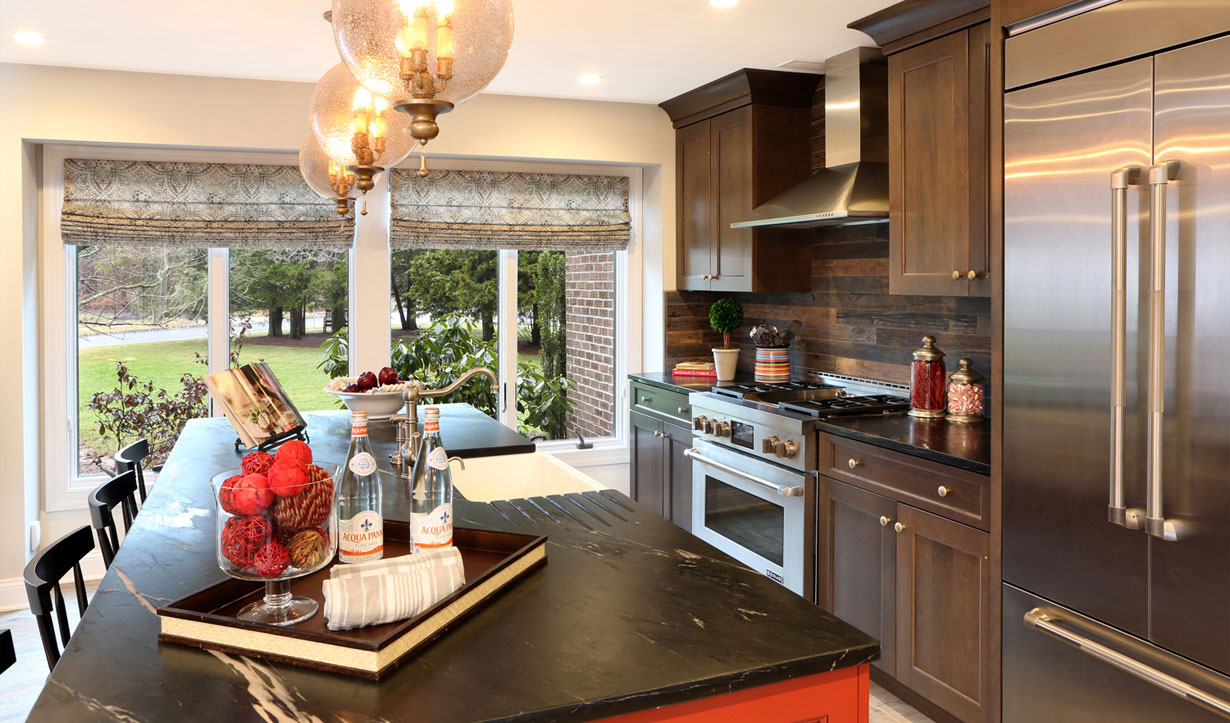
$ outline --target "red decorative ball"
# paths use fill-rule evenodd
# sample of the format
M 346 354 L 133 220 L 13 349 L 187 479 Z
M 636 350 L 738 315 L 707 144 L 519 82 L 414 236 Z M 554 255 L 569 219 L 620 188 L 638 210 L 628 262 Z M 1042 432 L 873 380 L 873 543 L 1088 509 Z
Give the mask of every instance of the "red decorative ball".
M 291 459 L 277 460 L 269 472 L 268 479 L 269 487 L 273 493 L 280 497 L 294 497 L 305 490 L 309 482 L 309 476 L 307 467 Z
M 274 531 L 272 523 L 266 516 L 249 516 L 233 517 L 227 520 L 220 534 L 220 548 L 223 555 L 239 568 L 248 568 L 252 566 L 255 553 L 268 544 L 272 539 Z
M 241 463 L 241 467 L 244 474 L 267 474 L 274 461 L 274 457 L 267 452 L 257 451 L 248 454 L 244 456 Z
M 270 488 L 269 480 L 262 474 L 249 474 L 244 476 L 234 484 L 228 497 L 229 505 L 235 510 L 234 514 L 249 515 L 258 515 L 266 511 L 274 501 L 274 495 Z
M 243 479 L 243 475 L 234 475 L 226 480 L 221 486 L 218 493 L 219 502 L 222 508 L 228 513 L 234 515 L 242 514 L 235 506 L 232 498 L 235 486 L 239 481 Z
M 291 459 L 303 465 L 308 465 L 312 463 L 313 459 L 311 450 L 307 444 L 299 440 L 288 440 L 281 445 L 277 451 L 275 457 L 276 461 L 281 461 Z
M 278 577 L 289 565 L 290 559 L 288 549 L 279 542 L 273 541 L 262 547 L 255 554 L 252 561 L 252 566 L 257 575 L 264 577 Z
M 272 514 L 278 525 L 279 530 L 285 537 L 301 531 L 322 525 L 328 518 L 333 506 L 334 483 L 326 475 L 325 479 L 309 484 L 302 493 L 292 497 L 278 497 L 272 508 Z

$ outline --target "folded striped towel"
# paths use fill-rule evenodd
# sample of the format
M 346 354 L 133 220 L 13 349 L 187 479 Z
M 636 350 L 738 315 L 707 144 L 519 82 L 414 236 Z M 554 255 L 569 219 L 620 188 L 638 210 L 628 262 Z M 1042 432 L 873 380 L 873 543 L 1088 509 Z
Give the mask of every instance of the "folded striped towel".
M 323 582 L 324 612 L 329 630 L 343 630 L 407 619 L 419 614 L 465 584 L 462 556 L 456 547 L 450 546 L 398 557 L 355 564 L 337 564 L 332 567 L 330 578 Z

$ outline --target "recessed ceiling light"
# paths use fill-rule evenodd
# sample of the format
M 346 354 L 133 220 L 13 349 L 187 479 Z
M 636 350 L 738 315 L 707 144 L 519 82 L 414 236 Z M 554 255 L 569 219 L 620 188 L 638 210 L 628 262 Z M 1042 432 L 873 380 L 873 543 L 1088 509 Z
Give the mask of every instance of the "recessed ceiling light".
M 710 6 L 717 8 L 728 8 L 733 7 L 738 4 L 739 0 L 709 0 Z
M 13 33 L 12 37 L 21 45 L 35 46 L 43 44 L 46 39 L 42 34 L 32 31 L 20 31 Z
M 595 85 L 599 83 L 603 80 L 603 76 L 596 73 L 585 73 L 579 76 L 578 81 L 584 85 Z

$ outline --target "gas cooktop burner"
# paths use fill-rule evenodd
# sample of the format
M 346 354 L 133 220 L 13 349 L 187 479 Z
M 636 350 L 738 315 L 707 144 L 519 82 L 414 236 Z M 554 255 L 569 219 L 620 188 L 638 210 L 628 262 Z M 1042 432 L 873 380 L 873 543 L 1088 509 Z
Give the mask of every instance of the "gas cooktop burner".
M 742 400 L 774 404 L 779 402 L 829 399 L 837 397 L 842 387 L 819 382 L 784 382 L 778 383 L 744 384 L 713 387 L 711 391 L 719 395 Z
M 870 395 L 828 399 L 783 401 L 777 406 L 780 410 L 803 414 L 819 419 L 840 416 L 846 416 L 900 413 L 908 410 L 910 406 L 908 400 L 892 395 Z

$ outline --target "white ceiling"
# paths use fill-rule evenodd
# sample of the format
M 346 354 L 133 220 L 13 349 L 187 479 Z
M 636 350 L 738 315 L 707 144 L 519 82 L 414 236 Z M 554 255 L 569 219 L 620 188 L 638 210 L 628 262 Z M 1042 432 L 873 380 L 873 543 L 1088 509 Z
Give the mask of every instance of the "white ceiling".
M 845 27 L 848 22 L 891 4 L 894 0 L 743 0 L 734 9 L 716 10 L 703 0 L 514 0 L 516 32 L 508 63 L 487 92 L 517 95 L 597 99 L 656 103 L 743 67 L 772 68 L 788 60 L 820 61 L 856 45 L 873 45 L 869 37 Z M 313 82 L 338 60 L 329 25 L 320 17 L 329 0 L 109 0 L 0 0 L 0 61 L 9 62 L 209 76 Z M 33 48 L 15 43 L 12 33 L 31 29 L 46 35 L 47 43 Z M 576 77 L 585 72 L 599 72 L 605 79 L 596 86 L 580 86 Z

